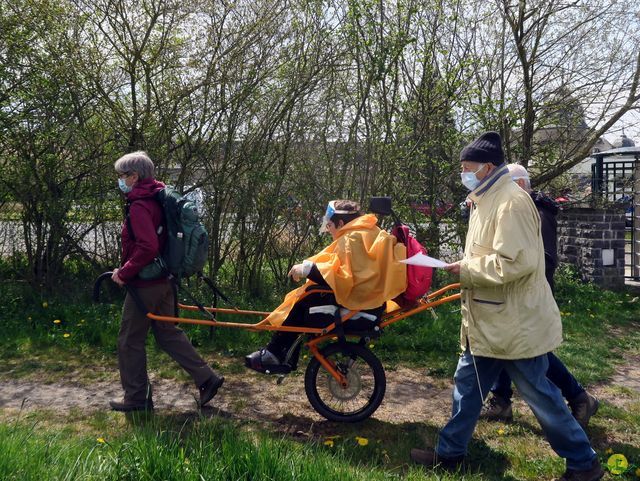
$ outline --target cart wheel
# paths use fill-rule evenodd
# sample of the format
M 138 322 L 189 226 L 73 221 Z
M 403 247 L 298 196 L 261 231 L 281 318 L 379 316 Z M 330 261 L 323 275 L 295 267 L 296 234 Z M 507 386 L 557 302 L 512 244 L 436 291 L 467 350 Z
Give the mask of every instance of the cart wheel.
M 346 388 L 342 387 L 320 363 L 314 356 L 308 364 L 305 375 L 305 388 L 306 394 L 314 409 L 328 420 L 340 422 L 358 422 L 367 418 L 378 408 L 384 397 L 386 386 L 386 380 L 383 366 L 376 356 L 369 350 L 361 345 L 350 343 L 343 344 L 333 343 L 323 348 L 320 353 L 336 366 L 337 370 L 347 377 L 348 384 Z

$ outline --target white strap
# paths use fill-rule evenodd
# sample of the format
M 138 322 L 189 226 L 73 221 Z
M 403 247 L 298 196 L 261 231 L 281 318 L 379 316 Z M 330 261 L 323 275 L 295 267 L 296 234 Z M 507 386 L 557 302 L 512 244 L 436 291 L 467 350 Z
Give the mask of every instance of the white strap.
M 361 311 L 357 313 L 352 317 L 349 319 L 365 319 L 370 321 L 373 322 L 377 321 L 378 318 L 374 315 L 369 313 L 366 313 Z M 340 315 L 343 316 L 349 313 L 350 311 L 351 310 L 345 308 L 341 308 L 340 311 Z
M 334 305 L 323 305 L 319 306 L 314 306 L 309 308 L 309 314 L 322 314 L 335 315 L 336 311 L 337 311 L 338 307 Z

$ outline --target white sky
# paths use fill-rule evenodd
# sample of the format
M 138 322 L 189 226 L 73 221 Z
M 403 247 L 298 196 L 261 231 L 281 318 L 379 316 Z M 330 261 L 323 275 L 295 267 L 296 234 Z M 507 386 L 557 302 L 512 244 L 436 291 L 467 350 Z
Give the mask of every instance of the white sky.
M 623 127 L 625 134 L 636 142 L 636 146 L 640 146 L 640 111 L 635 110 L 625 114 L 614 126 L 610 131 L 603 136 L 611 143 L 620 137 Z

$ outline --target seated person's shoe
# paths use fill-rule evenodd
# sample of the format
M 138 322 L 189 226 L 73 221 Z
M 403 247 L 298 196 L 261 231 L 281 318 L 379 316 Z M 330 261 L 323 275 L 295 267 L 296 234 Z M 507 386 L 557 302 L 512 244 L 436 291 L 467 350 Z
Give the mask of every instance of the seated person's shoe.
M 500 396 L 493 393 L 487 404 L 483 409 L 480 416 L 481 418 L 496 421 L 512 422 L 513 418 L 512 404 L 510 400 L 507 400 Z
M 432 448 L 421 449 L 413 448 L 410 453 L 410 457 L 413 462 L 417 464 L 420 464 L 428 468 L 433 468 L 437 466 L 441 467 L 446 470 L 453 471 L 459 470 L 462 467 L 464 459 L 462 456 L 451 458 L 441 456 Z
M 200 395 L 198 404 L 200 408 L 208 403 L 217 393 L 219 388 L 223 385 L 224 381 L 224 377 L 219 377 L 214 375 L 203 384 L 199 387 L 199 391 Z
M 282 364 L 278 358 L 272 353 L 265 348 L 258 350 L 249 355 L 245 356 L 245 366 L 260 373 L 275 374 L 285 374 L 291 372 L 291 367 L 285 364 Z
M 109 401 L 110 406 L 112 410 L 120 412 L 147 411 L 151 411 L 154 409 L 153 402 L 151 399 L 136 402 L 134 401 L 128 401 L 124 399 L 115 399 Z

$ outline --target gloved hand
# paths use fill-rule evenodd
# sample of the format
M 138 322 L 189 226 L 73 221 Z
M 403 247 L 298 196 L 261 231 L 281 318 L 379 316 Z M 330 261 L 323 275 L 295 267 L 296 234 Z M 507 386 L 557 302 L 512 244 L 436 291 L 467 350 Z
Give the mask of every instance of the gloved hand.
M 307 277 L 313 265 L 311 261 L 306 260 L 301 263 L 294 265 L 289 272 L 288 275 L 290 277 L 296 282 L 300 281 L 302 279 Z

